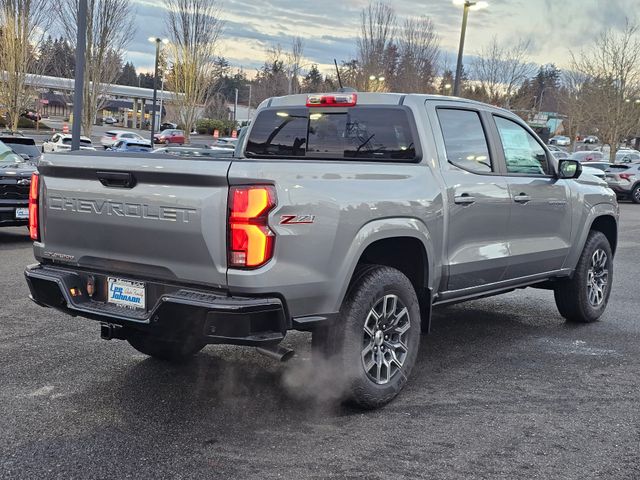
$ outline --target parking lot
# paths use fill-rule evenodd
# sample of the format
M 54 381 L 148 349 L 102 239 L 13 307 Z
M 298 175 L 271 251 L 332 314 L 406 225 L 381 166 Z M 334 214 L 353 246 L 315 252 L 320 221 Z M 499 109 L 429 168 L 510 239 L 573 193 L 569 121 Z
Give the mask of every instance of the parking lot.
M 99 340 L 98 323 L 39 308 L 30 302 L 22 271 L 33 259 L 25 228 L 0 229 L 0 251 L 2 306 L 0 310 L 0 478 L 293 478 L 415 478 L 640 479 L 640 415 L 637 399 L 640 376 L 639 270 L 640 234 L 640 207 L 623 203 L 612 301 L 602 321 L 589 325 L 566 325 L 555 308 L 552 292 L 530 289 L 436 310 L 431 336 L 423 336 L 419 361 L 410 382 L 396 400 L 378 411 L 363 412 L 336 404 L 326 370 L 311 361 L 307 334 L 293 334 L 285 342 L 298 353 L 290 362 L 280 365 L 248 348 L 209 346 L 189 364 L 175 367 L 144 357 L 124 342 Z

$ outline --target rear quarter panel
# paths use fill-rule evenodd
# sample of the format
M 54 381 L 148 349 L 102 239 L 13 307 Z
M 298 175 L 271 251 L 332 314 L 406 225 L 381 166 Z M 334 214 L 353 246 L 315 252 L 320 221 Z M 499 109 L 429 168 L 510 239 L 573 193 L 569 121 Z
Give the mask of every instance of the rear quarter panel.
M 229 173 L 229 184 L 273 184 L 277 187 L 278 207 L 270 214 L 270 224 L 276 235 L 274 260 L 257 271 L 228 270 L 228 284 L 231 292 L 258 293 L 278 293 L 286 297 L 291 316 L 295 317 L 334 313 L 338 311 L 352 273 L 360 256 L 367 246 L 377 240 L 390 237 L 407 236 L 421 239 L 430 260 L 435 258 L 434 251 L 441 249 L 443 208 L 440 189 L 429 167 L 424 164 L 317 161 L 272 161 L 245 160 L 232 163 Z M 290 225 L 281 225 L 282 215 L 301 215 L 314 217 L 313 223 Z

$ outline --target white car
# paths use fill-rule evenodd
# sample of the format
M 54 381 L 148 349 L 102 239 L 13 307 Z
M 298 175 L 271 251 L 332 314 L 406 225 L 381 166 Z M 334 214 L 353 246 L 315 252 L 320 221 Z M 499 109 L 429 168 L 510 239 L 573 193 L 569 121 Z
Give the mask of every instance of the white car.
M 101 137 L 100 142 L 102 146 L 106 149 L 111 147 L 117 142 L 124 139 L 129 140 L 134 140 L 140 142 L 151 144 L 150 140 L 146 139 L 139 135 L 135 133 L 127 131 L 117 130 L 112 130 L 107 132 Z
M 584 164 L 582 167 L 582 174 L 587 174 L 592 175 L 604 181 L 606 176 L 605 172 L 598 168 L 586 166 Z
M 571 139 L 566 136 L 559 135 L 552 137 L 549 141 L 549 145 L 565 146 L 569 146 L 571 142 Z
M 70 134 L 55 133 L 51 138 L 42 144 L 42 153 L 63 152 L 67 152 L 71 150 L 72 139 L 72 135 Z M 88 150 L 95 151 L 95 148 L 92 144 L 91 140 L 87 137 L 81 135 L 80 140 L 80 150 Z

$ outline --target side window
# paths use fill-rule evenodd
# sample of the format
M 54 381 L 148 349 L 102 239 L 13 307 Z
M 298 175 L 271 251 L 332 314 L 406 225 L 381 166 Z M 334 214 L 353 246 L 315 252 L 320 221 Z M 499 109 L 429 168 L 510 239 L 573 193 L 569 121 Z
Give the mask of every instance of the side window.
M 484 130 L 478 112 L 466 110 L 439 108 L 437 112 L 444 139 L 447 158 L 449 162 L 465 170 L 475 173 L 490 173 L 494 171 L 491 160 Z
M 507 170 L 508 173 L 531 175 L 549 175 L 551 171 L 546 153 L 545 151 L 535 138 L 525 129 L 517 123 L 502 117 L 494 116 L 495 123 L 498 129 L 504 152 Z

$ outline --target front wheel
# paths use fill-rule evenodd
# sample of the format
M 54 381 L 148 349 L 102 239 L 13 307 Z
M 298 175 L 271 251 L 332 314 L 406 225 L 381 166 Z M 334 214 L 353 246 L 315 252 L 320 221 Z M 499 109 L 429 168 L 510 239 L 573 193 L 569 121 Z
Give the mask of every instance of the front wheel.
M 376 408 L 384 405 L 393 399 L 404 386 L 416 361 L 419 345 L 421 321 L 419 304 L 413 285 L 403 273 L 393 268 L 380 266 L 364 266 L 357 270 L 341 309 L 339 317 L 333 325 L 314 333 L 314 346 L 316 351 L 321 351 L 330 360 L 337 381 L 344 382 L 345 399 L 363 408 Z
M 613 257 L 611 247 L 607 238 L 603 233 L 592 230 L 589 234 L 572 279 L 562 280 L 554 290 L 555 301 L 559 311 L 566 320 L 571 322 L 588 323 L 598 320 L 605 311 L 610 296 L 613 277 Z
M 170 340 L 140 332 L 133 334 L 126 339 L 133 348 L 146 355 L 165 361 L 177 363 L 184 362 L 204 348 L 205 344 L 189 336 L 179 340 Z
M 630 197 L 633 203 L 640 204 L 640 183 L 633 188 Z

